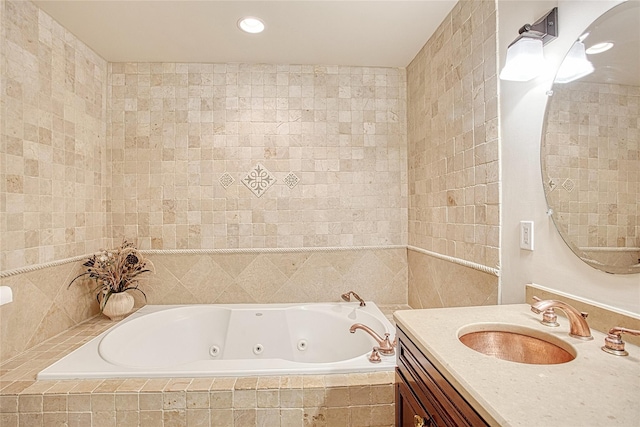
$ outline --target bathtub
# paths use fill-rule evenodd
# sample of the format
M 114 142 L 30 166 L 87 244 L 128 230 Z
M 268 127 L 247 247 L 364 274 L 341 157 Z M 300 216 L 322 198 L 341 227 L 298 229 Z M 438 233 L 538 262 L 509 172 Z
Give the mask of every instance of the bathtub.
M 353 323 L 363 323 L 381 335 L 388 332 L 394 339 L 396 330 L 372 301 L 361 307 L 356 303 L 287 304 L 171 305 L 147 305 L 36 375 L 39 380 L 59 379 L 187 377 L 350 373 L 394 370 L 395 356 L 383 356 L 379 364 L 369 362 L 368 357 L 376 341 L 362 329 L 350 334 L 349 329 Z

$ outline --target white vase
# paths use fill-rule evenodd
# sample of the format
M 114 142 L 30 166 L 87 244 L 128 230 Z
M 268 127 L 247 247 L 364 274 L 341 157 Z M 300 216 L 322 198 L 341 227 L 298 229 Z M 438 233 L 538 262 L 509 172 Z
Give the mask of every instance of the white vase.
M 114 321 L 122 320 L 124 317 L 132 311 L 134 304 L 134 297 L 127 292 L 121 292 L 119 293 L 112 293 L 109 297 L 105 305 L 102 310 L 102 313 Z

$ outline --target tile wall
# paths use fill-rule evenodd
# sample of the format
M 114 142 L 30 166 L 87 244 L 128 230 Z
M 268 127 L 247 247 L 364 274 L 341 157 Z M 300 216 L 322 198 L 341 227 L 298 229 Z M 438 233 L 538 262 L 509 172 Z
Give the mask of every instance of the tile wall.
M 493 267 L 498 264 L 499 226 L 498 106 L 496 63 L 496 11 L 494 2 L 460 1 L 408 67 L 409 235 L 409 244 L 439 253 Z
M 499 155 L 496 23 L 496 2 L 459 1 L 454 8 L 407 68 L 407 93 L 409 208 L 408 245 L 492 268 L 499 267 Z M 423 263 L 429 263 L 432 270 L 451 275 L 455 270 L 455 281 L 470 287 L 477 285 L 469 278 L 475 274 L 470 268 L 451 269 L 450 263 L 437 261 L 432 257 L 410 250 L 410 266 L 409 295 L 414 295 L 428 283 L 431 290 L 440 288 L 440 301 L 451 301 L 461 292 L 459 287 L 447 288 L 436 283 L 428 276 L 421 276 L 417 272 L 425 272 Z M 497 303 L 498 277 L 491 277 L 492 289 L 478 292 L 477 297 L 466 302 L 471 305 Z M 450 292 L 451 298 L 445 296 L 442 292 Z M 429 301 L 435 301 L 430 297 L 424 297 Z
M 404 70 L 383 68 L 226 64 L 108 64 L 29 1 L 2 1 L 2 110 L 0 192 L 0 273 L 0 284 L 13 287 L 14 302 L 0 309 L 0 359 L 5 360 L 98 313 L 90 282 L 66 288 L 71 279 L 82 271 L 81 261 L 22 272 L 21 267 L 66 260 L 119 244 L 123 236 L 148 249 L 282 248 L 406 244 L 406 87 Z M 270 255 L 256 252 L 242 255 L 201 253 L 153 255 L 158 270 L 148 287 L 149 303 L 219 302 L 331 301 L 351 287 L 367 298 L 406 304 L 406 250 L 388 249 Z M 267 170 L 271 185 L 258 191 L 242 180 L 260 165 Z
M 76 263 L 67 263 L 57 266 L 0 279 L 0 285 L 12 287 L 14 302 L 0 307 L 0 362 L 4 362 L 86 320 L 99 312 L 95 296 L 91 291 L 93 286 L 86 284 L 67 288 L 67 284 L 83 270 L 80 262 Z
M 2 1 L 1 75 L 0 178 L 0 271 L 58 260 L 94 251 L 104 245 L 106 233 L 105 197 L 108 180 L 106 165 L 106 123 L 107 63 L 45 13 L 28 1 Z
M 408 276 L 408 303 L 413 309 L 492 305 L 497 304 L 498 298 L 498 278 L 493 274 L 481 271 L 444 260 L 412 250 L 407 250 L 407 259 L 409 267 Z
M 498 279 L 469 279 L 477 272 L 411 250 L 408 270 L 405 249 L 294 253 L 207 254 L 206 250 L 224 248 L 274 248 L 408 244 L 495 268 L 497 261 L 498 203 L 495 43 L 495 5 L 491 2 L 460 2 L 410 65 L 405 79 L 404 70 L 352 67 L 225 64 L 107 64 L 30 3 L 3 1 L 2 189 L 2 270 L 78 256 L 134 236 L 143 249 L 204 249 L 192 254 L 151 254 L 158 272 L 147 282 L 150 303 L 335 300 L 337 293 L 352 287 L 366 298 L 401 304 L 407 301 L 407 279 L 417 307 L 438 304 L 423 295 L 440 271 L 454 274 L 438 291 L 440 302 L 451 303 L 445 292 L 461 293 L 460 282 L 476 288 L 468 291 L 470 305 L 491 302 Z M 88 286 L 65 286 L 81 270 L 80 261 L 0 279 L 16 289 L 17 301 L 0 309 L 3 361 L 97 313 Z M 409 203 L 409 225 L 405 220 Z
M 549 103 L 548 125 L 543 146 L 545 163 L 545 188 L 549 202 L 558 218 L 557 225 L 563 227 L 563 231 L 578 247 L 640 247 L 640 129 L 640 88 L 632 86 L 578 82 L 554 86 L 554 95 Z
M 276 248 L 406 244 L 406 90 L 404 69 L 282 65 L 147 63 L 111 63 L 109 67 L 110 90 L 109 155 L 113 179 L 107 200 L 113 239 L 136 235 L 140 247 L 153 249 Z M 249 183 L 264 186 L 254 193 Z
M 407 304 L 407 271 L 406 248 L 358 251 L 296 252 L 199 255 L 150 255 L 157 271 L 144 286 L 150 304 L 203 303 L 278 303 L 340 301 L 340 294 L 353 289 L 364 299 L 374 301 L 378 304 Z

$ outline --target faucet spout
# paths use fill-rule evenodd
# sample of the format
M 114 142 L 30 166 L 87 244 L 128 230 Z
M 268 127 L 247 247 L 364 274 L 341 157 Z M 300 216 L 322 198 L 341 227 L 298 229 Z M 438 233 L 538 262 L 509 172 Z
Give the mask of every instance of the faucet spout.
M 593 338 L 586 320 L 587 313 L 581 313 L 570 305 L 564 302 L 556 300 L 540 300 L 531 305 L 531 311 L 537 314 L 539 314 L 551 308 L 556 308 L 562 310 L 566 315 L 570 323 L 570 330 L 569 335 L 575 338 L 586 340 L 592 340 Z
M 366 306 L 365 302 L 358 294 L 353 291 L 349 291 L 341 295 L 341 298 L 345 301 L 349 302 L 350 301 L 350 297 L 352 296 L 357 300 L 360 302 L 360 307 Z
M 355 333 L 358 328 L 368 333 L 378 344 L 377 348 L 378 352 L 384 355 L 394 355 L 395 353 L 394 346 L 395 348 L 395 341 L 392 343 L 389 338 L 390 333 L 385 333 L 383 338 L 369 327 L 363 324 L 359 323 L 355 323 L 349 328 L 350 333 Z

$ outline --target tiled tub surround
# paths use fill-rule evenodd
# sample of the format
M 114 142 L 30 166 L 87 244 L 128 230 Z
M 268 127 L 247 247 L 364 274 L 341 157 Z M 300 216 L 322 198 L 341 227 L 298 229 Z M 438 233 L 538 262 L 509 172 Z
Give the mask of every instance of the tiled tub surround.
M 407 252 L 408 272 L 408 303 L 413 309 L 468 306 L 493 305 L 498 303 L 498 289 L 499 277 L 493 273 L 482 271 L 455 263 L 427 254 L 415 249 L 409 248 Z
M 496 42 L 496 3 L 492 1 L 459 1 L 451 12 L 407 68 L 407 94 L 409 212 L 408 245 L 493 268 L 499 265 L 499 174 L 498 89 Z
M 313 65 L 185 64 L 167 63 L 107 63 L 30 1 L 5 0 L 1 2 L 2 110 L 0 189 L 1 234 L 0 271 L 67 259 L 119 243 L 122 237 L 136 237 L 142 249 L 287 248 L 406 244 L 406 82 L 404 69 Z M 241 181 L 259 162 L 275 177 L 275 183 L 257 198 Z
M 155 265 L 156 273 L 143 279 L 141 286 L 147 295 L 148 304 L 178 304 L 322 302 L 338 301 L 341 294 L 352 288 L 367 300 L 372 300 L 379 304 L 407 304 L 407 274 L 406 247 L 385 249 L 335 250 L 308 249 L 295 252 L 265 253 L 257 251 L 247 251 L 243 253 L 156 253 L 148 255 Z M 15 301 L 0 308 L 0 360 L 5 361 L 99 313 L 91 282 L 78 282 L 67 289 L 70 280 L 83 271 L 82 260 L 57 266 L 1 278 L 0 285 L 12 286 Z M 145 302 L 135 292 L 138 307 Z
M 107 63 L 30 1 L 3 0 L 0 4 L 0 59 L 0 75 L 2 92 L 0 99 L 0 271 L 49 262 L 97 250 L 106 243 L 106 189 L 108 185 L 106 136 Z
M 111 321 L 98 316 L 0 365 L 0 426 L 46 427 L 66 423 L 69 427 L 188 426 L 314 426 L 392 426 L 394 421 L 394 371 L 363 374 L 293 376 L 137 379 L 35 381 L 35 373 L 113 325 Z M 408 306 L 381 307 L 388 315 L 394 310 Z
M 111 235 L 115 240 L 135 234 L 142 249 L 283 248 L 406 244 L 406 86 L 404 69 L 326 66 L 172 63 L 109 63 L 108 166 L 112 179 L 108 192 L 108 217 Z M 245 179 L 260 165 L 270 173 L 269 187 L 253 192 Z

